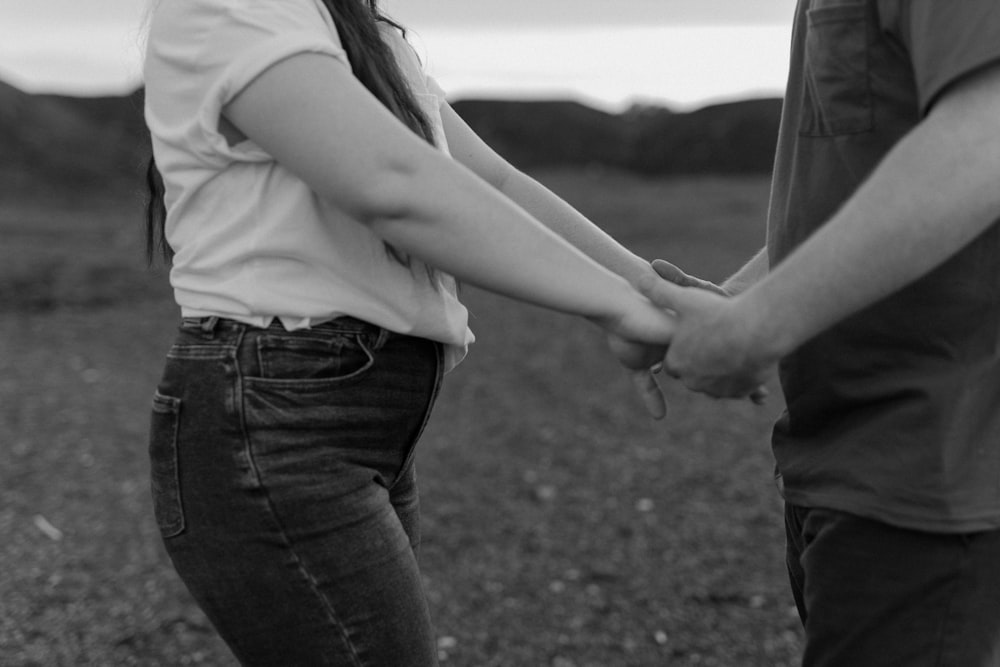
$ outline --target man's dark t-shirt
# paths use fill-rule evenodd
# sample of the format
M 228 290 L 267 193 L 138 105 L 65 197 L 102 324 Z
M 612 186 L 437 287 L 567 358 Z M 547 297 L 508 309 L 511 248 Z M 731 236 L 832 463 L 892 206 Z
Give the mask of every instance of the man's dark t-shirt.
M 786 499 L 794 504 L 839 509 L 905 527 L 940 532 L 967 532 L 1000 527 L 1000 223 L 994 226 L 932 273 L 809 341 L 781 364 L 781 378 L 789 409 L 774 427 L 773 445 Z M 777 156 L 769 219 L 768 248 L 772 268 L 835 213 L 897 142 L 921 121 L 948 86 L 986 66 L 1000 64 L 1000 3 L 993 0 L 800 0 L 795 25 L 791 68 Z M 885 247 L 877 252 L 890 257 L 895 248 Z

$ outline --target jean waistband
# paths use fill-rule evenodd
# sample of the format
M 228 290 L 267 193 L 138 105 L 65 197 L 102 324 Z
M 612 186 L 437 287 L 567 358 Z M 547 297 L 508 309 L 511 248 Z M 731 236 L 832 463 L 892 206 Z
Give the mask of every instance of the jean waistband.
M 182 318 L 181 327 L 187 329 L 196 329 L 207 334 L 237 332 L 252 330 L 266 330 L 253 325 L 222 317 L 214 316 L 188 317 Z M 321 331 L 335 331 L 341 333 L 357 334 L 370 333 L 380 333 L 384 330 L 377 325 L 349 316 L 341 316 L 312 325 L 309 329 Z M 275 317 L 267 329 L 286 331 L 280 319 Z

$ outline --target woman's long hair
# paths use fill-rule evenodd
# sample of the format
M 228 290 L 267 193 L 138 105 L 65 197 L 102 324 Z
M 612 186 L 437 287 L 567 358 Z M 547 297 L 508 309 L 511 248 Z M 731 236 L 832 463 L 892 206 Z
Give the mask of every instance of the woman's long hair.
M 432 126 L 418 104 L 396 61 L 391 49 L 380 34 L 379 23 L 387 24 L 405 34 L 404 28 L 379 12 L 376 0 L 322 0 L 333 20 L 355 76 L 374 96 L 415 133 L 430 143 L 434 143 Z M 172 251 L 165 239 L 164 225 L 166 216 L 163 182 L 152 156 L 148 163 L 146 177 L 148 196 L 146 211 L 146 253 L 151 265 L 159 254 L 168 264 L 172 257 Z M 408 257 L 386 243 L 387 252 L 398 261 L 409 266 Z

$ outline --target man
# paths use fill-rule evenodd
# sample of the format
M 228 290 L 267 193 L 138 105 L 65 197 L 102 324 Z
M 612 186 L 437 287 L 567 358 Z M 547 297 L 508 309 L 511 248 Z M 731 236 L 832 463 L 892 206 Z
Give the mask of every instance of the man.
M 796 15 L 791 66 L 772 189 L 767 248 L 722 287 L 732 298 L 665 282 L 646 286 L 649 297 L 677 312 L 678 328 L 664 363 L 668 371 L 693 389 L 724 398 L 750 395 L 778 360 L 787 409 L 774 428 L 773 446 L 785 503 L 790 581 L 807 636 L 803 664 L 809 667 L 929 666 L 960 667 L 1000 666 L 1000 223 L 1000 4 L 994 0 L 800 0 Z M 687 278 L 665 263 L 656 264 L 663 276 L 688 285 Z

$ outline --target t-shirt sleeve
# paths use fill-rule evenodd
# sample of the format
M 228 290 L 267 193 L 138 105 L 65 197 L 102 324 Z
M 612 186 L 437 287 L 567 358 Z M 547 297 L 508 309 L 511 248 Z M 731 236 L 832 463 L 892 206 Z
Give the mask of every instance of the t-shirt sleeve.
M 219 120 L 223 108 L 260 74 L 278 62 L 301 53 L 328 54 L 350 67 L 331 18 L 312 0 L 214 0 L 210 2 L 191 2 L 179 25 L 173 26 L 172 44 L 177 65 L 174 69 L 181 78 L 190 77 L 189 82 L 177 84 L 187 88 L 177 97 L 192 116 L 189 120 L 197 129 L 189 134 L 189 149 L 212 162 L 239 159 L 263 160 L 268 158 L 249 141 L 231 147 L 219 132 Z
M 910 53 L 919 97 L 921 114 L 927 113 L 944 90 L 964 77 L 984 67 L 1000 62 L 1000 4 L 994 0 L 894 0 L 898 23 L 895 28 L 898 37 Z

